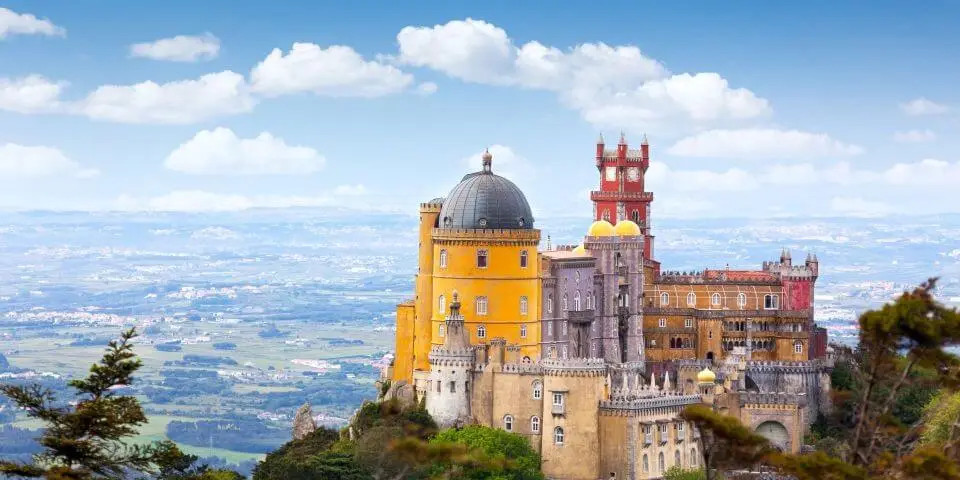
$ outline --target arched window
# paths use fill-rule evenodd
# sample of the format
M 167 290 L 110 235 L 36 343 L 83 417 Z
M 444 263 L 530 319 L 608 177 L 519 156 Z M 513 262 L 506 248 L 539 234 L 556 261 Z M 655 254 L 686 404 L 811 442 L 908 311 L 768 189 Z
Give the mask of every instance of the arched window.
M 665 467 L 664 454 L 661 452 L 658 457 L 658 462 L 659 472 L 665 472 Z
M 567 296 L 565 293 L 562 298 L 561 305 L 562 311 L 564 311 L 564 312 L 568 310 L 568 301 Z
M 682 466 L 681 458 L 681 454 L 679 449 L 678 449 L 676 450 L 675 451 L 675 465 L 679 467 L 680 466 Z
M 696 295 L 694 292 L 690 292 L 687 296 L 687 305 L 690 307 L 695 307 L 696 305 Z
M 445 296 L 441 294 L 438 299 L 438 308 L 440 312 L 445 312 L 446 308 L 446 303 Z
M 441 323 L 438 328 L 438 336 L 440 337 L 444 337 L 445 335 L 445 325 Z
M 514 418 L 510 415 L 505 415 L 503 419 L 504 429 L 509 432 L 513 430 L 513 424 Z
M 639 212 L 638 210 L 633 210 L 631 214 L 632 220 L 633 222 L 638 224 L 640 223 Z
M 664 292 L 665 293 L 661 293 L 660 297 L 660 301 L 661 305 L 665 305 L 664 306 L 669 304 L 669 294 Z
M 648 474 L 649 470 L 649 462 L 648 455 L 644 453 L 643 458 L 643 472 Z
M 526 338 L 527 334 L 527 325 L 525 324 L 521 324 L 520 327 L 520 337 L 522 338 Z
M 562 321 L 561 324 L 561 335 L 565 336 L 566 334 L 567 336 L 567 323 L 566 321 Z
M 479 249 L 476 251 L 477 259 L 477 268 L 486 268 L 488 265 L 488 251 L 485 249 Z
M 581 281 L 581 274 L 579 270 L 578 269 L 575 273 L 575 282 L 579 284 Z
M 799 354 L 803 352 L 803 346 L 802 342 L 798 341 L 794 344 L 795 349 L 795 353 Z
M 484 325 L 480 325 L 477 329 L 477 334 L 478 338 L 485 338 L 486 336 L 486 330 Z
M 547 313 L 552 315 L 553 311 L 553 299 L 552 295 L 548 295 L 546 305 Z
M 534 433 L 539 433 L 540 431 L 540 418 L 537 416 L 532 416 L 531 419 L 530 423 L 531 427 L 531 431 Z
M 526 268 L 528 264 L 528 254 L 527 250 L 522 250 L 520 253 L 520 267 L 522 268 Z
M 746 295 L 743 293 L 739 293 L 737 297 L 737 302 L 738 306 L 742 309 L 746 306 Z
M 488 301 L 486 296 L 477 296 L 476 299 L 476 315 L 487 315 L 488 311 Z
M 538 380 L 533 382 L 533 388 L 532 390 L 534 399 L 541 399 L 543 392 L 543 383 Z
M 720 306 L 721 304 L 721 295 L 718 293 L 713 293 L 711 297 L 711 304 L 714 306 Z
M 563 428 L 558 426 L 554 430 L 554 443 L 557 445 L 563 445 L 564 441 L 564 432 Z
M 578 311 L 582 310 L 581 305 L 581 295 L 579 290 L 578 289 L 575 293 L 574 300 L 574 311 Z
M 447 250 L 443 249 L 441 249 L 439 253 L 439 267 L 442 268 L 446 268 L 447 266 Z
M 528 297 L 526 296 L 521 296 L 519 302 L 520 314 L 523 315 L 527 315 L 528 313 Z
M 691 467 L 696 467 L 698 463 L 697 457 L 696 448 L 691 448 L 690 450 L 690 454 L 689 463 Z

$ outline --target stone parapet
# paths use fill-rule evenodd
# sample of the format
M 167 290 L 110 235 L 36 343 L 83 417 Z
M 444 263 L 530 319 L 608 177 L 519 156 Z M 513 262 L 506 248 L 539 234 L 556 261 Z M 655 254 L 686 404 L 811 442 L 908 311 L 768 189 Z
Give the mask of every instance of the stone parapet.
M 643 397 L 634 399 L 614 400 L 605 400 L 600 402 L 599 407 L 599 411 L 601 415 L 617 415 L 636 416 L 649 413 L 653 409 L 676 408 L 681 408 L 689 405 L 701 403 L 702 397 L 696 394 L 688 395 L 665 394 L 660 396 L 650 397 Z
M 597 376 L 606 375 L 608 367 L 603 358 L 574 358 L 572 359 L 544 359 L 540 363 L 543 369 L 544 374 L 556 376 Z
M 804 407 L 807 403 L 807 397 L 805 393 L 787 393 L 783 392 L 769 393 L 741 392 L 739 395 L 739 402 L 741 407 L 752 406 L 768 406 L 768 405 Z

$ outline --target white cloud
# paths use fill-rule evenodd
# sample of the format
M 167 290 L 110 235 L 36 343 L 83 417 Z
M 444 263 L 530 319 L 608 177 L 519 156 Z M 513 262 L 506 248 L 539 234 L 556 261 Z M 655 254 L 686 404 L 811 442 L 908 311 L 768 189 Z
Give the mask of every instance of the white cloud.
M 759 185 L 751 173 L 743 169 L 735 168 L 720 172 L 705 170 L 673 170 L 666 163 L 653 161 L 645 177 L 651 186 L 655 185 L 661 188 L 682 192 L 735 192 L 753 190 Z
M 287 54 L 276 48 L 250 72 L 252 89 L 268 97 L 301 92 L 312 92 L 319 95 L 338 97 L 375 97 L 401 92 L 413 83 L 413 76 L 391 65 L 377 61 L 368 61 L 348 46 L 334 45 L 326 48 L 310 43 L 295 43 Z
M 936 115 L 945 113 L 950 110 L 948 106 L 934 102 L 924 97 L 922 97 L 900 104 L 900 108 L 905 114 L 913 116 L 930 115 Z
M 868 217 L 882 216 L 888 214 L 896 212 L 891 206 L 883 202 L 867 200 L 857 197 L 836 197 L 831 200 L 830 206 L 833 211 L 839 214 L 851 216 Z
M 672 74 L 657 61 L 645 55 L 635 46 L 611 46 L 601 43 L 587 43 L 563 50 L 533 41 L 517 47 L 503 29 L 484 21 L 467 18 L 429 27 L 404 27 L 397 36 L 400 52 L 396 59 L 399 63 L 433 69 L 464 81 L 494 85 L 510 85 L 554 91 L 564 104 L 579 111 L 584 118 L 597 125 L 638 128 L 647 128 L 669 122 L 707 122 L 753 118 L 769 114 L 769 103 L 746 89 L 729 87 L 728 82 L 717 73 Z
M 220 48 L 220 40 L 209 32 L 198 36 L 180 35 L 169 38 L 160 39 L 153 42 L 138 43 L 130 46 L 130 56 L 159 60 L 181 62 L 194 62 L 212 59 L 218 55 Z
M 249 139 L 239 138 L 231 129 L 220 127 L 213 130 L 201 130 L 193 138 L 177 147 L 165 160 L 166 169 L 192 174 L 229 175 L 290 174 L 310 174 L 323 168 L 326 159 L 314 149 L 309 147 L 287 145 L 285 141 L 266 132 L 260 133 L 257 137 Z
M 75 107 L 76 111 L 93 119 L 129 123 L 186 124 L 193 123 L 224 115 L 235 114 L 250 111 L 257 102 L 250 96 L 244 77 L 232 71 L 205 74 L 196 80 L 183 80 L 160 84 L 148 81 L 132 85 L 110 85 L 100 86 Z
M 61 107 L 59 97 L 66 83 L 62 82 L 52 82 L 41 75 L 30 75 L 25 77 L 12 79 L 6 78 L 0 78 L 0 110 L 6 110 L 21 113 L 43 113 L 56 111 Z
M 196 231 L 191 234 L 191 238 L 196 239 L 219 240 L 234 240 L 240 238 L 240 234 L 233 230 L 219 226 L 210 226 Z
M 515 182 L 521 183 L 526 179 L 530 179 L 534 177 L 535 169 L 533 165 L 528 159 L 514 151 L 511 147 L 498 144 L 494 144 L 484 150 L 480 150 L 462 160 L 468 168 L 474 171 L 478 171 L 482 169 L 482 156 L 485 150 L 488 150 L 492 156 L 492 169 L 494 173 L 505 177 Z
M 117 209 L 127 211 L 209 212 L 220 212 L 239 211 L 256 208 L 328 207 L 333 207 L 346 205 L 357 206 L 355 196 L 349 193 L 338 195 L 335 191 L 312 196 L 282 195 L 250 195 L 217 193 L 200 190 L 179 190 L 158 196 L 142 198 L 129 195 L 122 195 L 114 202 Z M 383 205 L 363 205 L 364 210 L 383 210 Z
M 672 155 L 699 157 L 752 159 L 765 158 L 804 158 L 814 156 L 853 156 L 863 152 L 862 147 L 837 141 L 826 134 L 805 132 L 796 130 L 783 130 L 762 128 L 732 130 L 709 130 L 680 140 L 667 150 Z
M 437 84 L 432 82 L 425 82 L 419 84 L 416 89 L 417 93 L 424 96 L 434 94 L 438 89 Z
M 58 149 L 45 146 L 24 146 L 12 143 L 0 145 L 0 179 L 15 179 L 60 176 L 70 176 L 78 178 L 89 178 L 95 176 L 100 172 L 94 169 L 85 169 Z
M 335 195 L 352 196 L 356 196 L 363 195 L 367 193 L 367 189 L 364 185 L 360 184 L 353 185 L 340 185 L 336 187 L 333 192 Z
M 899 131 L 894 133 L 894 140 L 903 143 L 919 143 L 930 142 L 936 140 L 937 136 L 932 130 L 910 130 L 908 131 Z
M 952 163 L 946 161 L 934 159 L 925 159 L 914 163 L 897 163 L 882 173 L 882 178 L 888 185 L 923 187 L 933 186 L 954 187 L 960 184 L 960 161 Z
M 39 19 L 34 15 L 25 13 L 19 14 L 9 9 L 0 7 L 0 39 L 4 39 L 8 36 L 20 34 L 22 35 L 66 36 L 66 30 L 56 25 L 46 19 Z

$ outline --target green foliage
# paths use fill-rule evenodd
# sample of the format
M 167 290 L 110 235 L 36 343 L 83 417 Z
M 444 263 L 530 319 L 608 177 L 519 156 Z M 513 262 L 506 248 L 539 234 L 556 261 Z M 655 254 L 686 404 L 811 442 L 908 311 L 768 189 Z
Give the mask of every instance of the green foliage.
M 706 475 L 704 470 L 700 469 L 684 469 L 679 466 L 674 465 L 665 472 L 664 471 L 663 480 L 706 480 Z
M 781 472 L 792 476 L 799 480 L 865 480 L 869 478 L 865 470 L 859 467 L 849 464 L 838 458 L 822 452 L 815 452 L 810 454 L 800 455 L 773 454 L 768 457 L 768 462 L 774 466 L 778 467 Z
M 317 468 L 324 463 L 315 457 L 329 450 L 339 439 L 339 434 L 335 431 L 321 427 L 300 440 L 292 440 L 266 456 L 253 470 L 253 480 L 260 480 L 285 478 L 294 480 L 316 478 L 337 478 L 335 477 L 317 477 Z
M 736 417 L 720 414 L 701 404 L 687 406 L 679 416 L 693 425 L 701 431 L 702 448 L 705 464 L 706 479 L 716 478 L 714 469 L 732 469 L 750 467 L 764 459 L 766 455 L 774 451 L 767 439 L 744 426 Z
M 439 432 L 429 443 L 434 446 L 456 444 L 464 445 L 468 450 L 475 453 L 474 458 L 486 460 L 486 462 L 474 463 L 465 467 L 459 464 L 453 459 L 438 462 L 436 469 L 440 471 L 459 473 L 458 478 L 483 479 L 539 480 L 543 478 L 540 468 L 540 457 L 532 448 L 528 440 L 520 435 L 493 428 L 474 425 L 458 429 L 450 429 Z

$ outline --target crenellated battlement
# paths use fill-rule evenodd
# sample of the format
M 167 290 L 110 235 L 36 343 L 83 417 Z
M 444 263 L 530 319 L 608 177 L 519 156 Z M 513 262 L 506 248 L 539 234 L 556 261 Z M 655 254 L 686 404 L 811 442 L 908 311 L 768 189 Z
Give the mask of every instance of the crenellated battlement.
M 668 408 L 681 409 L 686 406 L 701 403 L 702 399 L 701 395 L 691 394 L 670 394 L 669 393 L 661 396 L 632 399 L 620 399 L 604 400 L 599 403 L 599 413 L 602 415 L 624 415 L 633 416 L 645 413 L 655 409 L 666 409 Z
M 556 376 L 597 376 L 606 375 L 608 367 L 604 359 L 600 358 L 572 358 L 568 359 L 545 359 L 540 361 L 544 374 Z
M 805 407 L 807 403 L 807 395 L 803 393 L 772 392 L 768 393 L 745 392 L 740 394 L 739 401 L 741 407 L 755 408 L 769 406 L 788 406 Z

